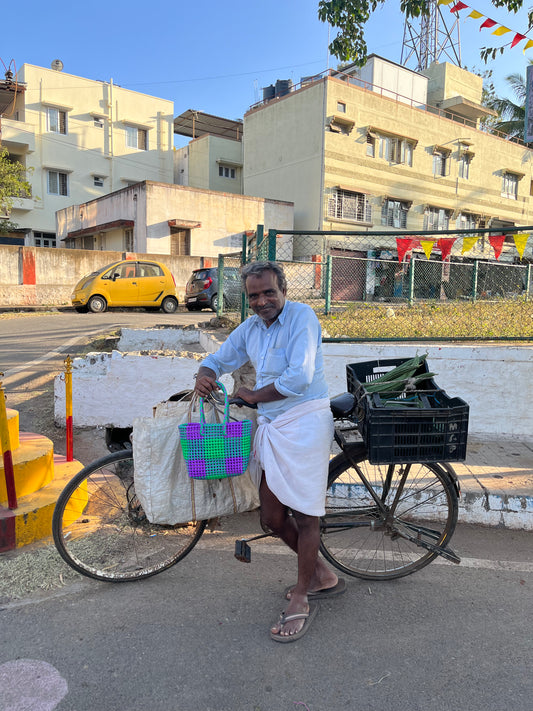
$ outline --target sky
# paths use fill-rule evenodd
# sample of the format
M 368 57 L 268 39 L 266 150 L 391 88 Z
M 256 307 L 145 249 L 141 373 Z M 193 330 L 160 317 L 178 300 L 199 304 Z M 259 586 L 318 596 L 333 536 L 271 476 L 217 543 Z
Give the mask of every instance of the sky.
M 111 0 L 101 3 L 68 3 L 56 8 L 39 0 L 27 0 L 23 5 L 17 4 L 4 18 L 10 28 L 0 39 L 0 58 L 5 66 L 20 67 L 23 62 L 49 68 L 54 58 L 63 61 L 63 72 L 93 79 L 113 82 L 126 88 L 173 101 L 175 115 L 193 109 L 233 119 L 241 118 L 251 105 L 261 100 L 263 88 L 281 79 L 291 79 L 295 85 L 305 76 L 338 66 L 338 59 L 329 56 L 327 47 L 335 32 L 319 21 L 317 14 L 318 0 L 233 0 L 228 4 L 215 0 L 203 0 L 198 6 L 190 0 L 175 0 L 171 3 L 160 0 Z M 516 15 L 496 7 L 488 0 L 470 0 L 468 8 L 460 12 L 461 57 L 463 66 L 478 72 L 490 68 L 498 95 L 512 96 L 505 83 L 505 76 L 517 72 L 524 75 L 528 59 L 533 59 L 533 48 L 523 53 L 524 41 L 485 66 L 478 55 L 482 46 L 499 46 L 510 42 L 515 32 L 526 33 L 528 5 Z M 369 52 L 400 63 L 405 25 L 398 0 L 392 0 L 378 8 L 367 24 L 365 34 Z M 513 31 L 502 37 L 491 36 L 492 30 L 478 29 L 486 16 Z M 485 15 L 480 21 L 466 16 L 474 9 Z M 447 6 L 441 6 L 444 16 L 453 18 Z M 177 145 L 184 145 L 188 139 L 177 138 Z

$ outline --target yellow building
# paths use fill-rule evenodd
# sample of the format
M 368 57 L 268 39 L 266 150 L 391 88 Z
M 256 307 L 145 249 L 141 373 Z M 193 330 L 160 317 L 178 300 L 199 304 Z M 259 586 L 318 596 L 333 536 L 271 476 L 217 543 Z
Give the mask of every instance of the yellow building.
M 70 205 L 82 203 L 146 179 L 164 182 L 173 182 L 173 102 L 128 90 L 106 81 L 95 81 L 63 72 L 61 63 L 55 60 L 51 69 L 25 64 L 11 81 L 2 82 L 0 87 L 1 145 L 9 150 L 11 159 L 19 161 L 29 170 L 28 179 L 32 186 L 32 195 L 17 199 L 9 218 L 19 226 L 18 232 L 11 235 L 11 243 L 41 246 L 56 246 L 55 212 Z M 104 231 L 87 248 L 106 249 Z
M 532 151 L 520 142 L 486 132 L 480 121 L 494 113 L 481 105 L 482 78 L 449 63 L 434 64 L 423 75 L 373 55 L 361 70 L 353 66 L 305 81 L 284 96 L 261 102 L 244 116 L 244 193 L 294 202 L 295 230 L 411 231 L 492 228 L 533 225 Z M 370 236 L 366 238 L 338 238 L 336 247 L 367 252 L 374 249 L 395 251 L 395 236 Z M 481 238 L 467 256 L 494 256 L 487 239 Z M 295 256 L 304 256 L 318 251 L 309 238 L 295 243 Z M 513 261 L 518 255 L 511 236 L 507 236 L 500 261 Z M 461 254 L 462 240 L 456 240 L 452 254 Z M 532 247 L 529 243 L 524 256 L 532 257 Z

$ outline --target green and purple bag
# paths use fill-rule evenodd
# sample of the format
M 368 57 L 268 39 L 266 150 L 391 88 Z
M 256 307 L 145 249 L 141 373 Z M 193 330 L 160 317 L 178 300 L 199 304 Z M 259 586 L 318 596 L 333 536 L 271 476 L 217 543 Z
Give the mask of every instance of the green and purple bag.
M 251 446 L 252 424 L 251 420 L 229 421 L 229 402 L 226 390 L 222 383 L 217 381 L 218 386 L 223 392 L 225 401 L 223 422 L 219 423 L 206 423 L 203 398 L 199 398 L 200 404 L 200 421 L 196 423 L 192 422 L 179 425 L 179 432 L 183 456 L 185 460 L 189 477 L 195 479 L 217 479 L 241 475 L 246 471 L 250 456 Z

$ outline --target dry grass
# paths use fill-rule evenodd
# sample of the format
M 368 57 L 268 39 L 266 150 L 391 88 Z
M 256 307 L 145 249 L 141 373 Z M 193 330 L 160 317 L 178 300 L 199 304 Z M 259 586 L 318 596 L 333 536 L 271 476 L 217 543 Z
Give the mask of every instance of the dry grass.
M 403 304 L 352 304 L 344 310 L 327 316 L 318 314 L 322 327 L 324 337 L 339 338 L 387 338 L 410 339 L 416 338 L 479 339 L 518 339 L 529 340 L 533 339 L 533 301 L 481 302 L 473 303 L 431 303 L 417 304 L 411 307 Z

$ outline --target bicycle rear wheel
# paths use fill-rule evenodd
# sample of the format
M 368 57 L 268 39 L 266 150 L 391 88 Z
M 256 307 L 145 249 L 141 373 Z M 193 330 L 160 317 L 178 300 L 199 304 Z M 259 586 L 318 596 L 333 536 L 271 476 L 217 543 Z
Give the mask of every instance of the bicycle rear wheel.
M 458 513 L 458 497 L 452 477 L 441 467 L 434 463 L 402 465 L 373 465 L 368 462 L 366 450 L 363 445 L 358 449 L 350 450 L 356 464 L 355 468 L 344 452 L 339 454 L 330 463 L 325 515 L 321 521 L 321 551 L 328 561 L 347 574 L 365 579 L 382 580 L 402 577 L 419 570 L 431 562 L 438 554 L 433 548 L 447 545 L 455 529 Z M 371 495 L 359 475 L 364 475 L 376 495 L 376 501 Z
M 80 471 L 67 485 L 59 497 L 53 515 L 52 528 L 55 545 L 59 553 L 70 566 L 82 574 L 95 579 L 116 582 L 123 582 L 146 578 L 165 570 L 179 561 L 191 551 L 205 529 L 206 521 L 193 521 L 173 526 L 152 524 L 147 519 L 135 493 L 133 456 L 131 450 L 123 450 L 106 456 L 92 463 Z

